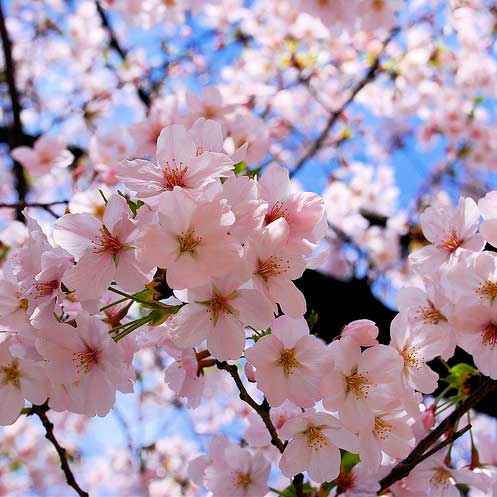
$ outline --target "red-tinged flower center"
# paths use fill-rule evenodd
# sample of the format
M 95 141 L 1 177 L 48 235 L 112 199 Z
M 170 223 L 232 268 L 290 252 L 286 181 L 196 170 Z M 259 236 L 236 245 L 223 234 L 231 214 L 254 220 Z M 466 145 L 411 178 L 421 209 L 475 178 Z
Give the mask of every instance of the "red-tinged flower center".
M 345 471 L 340 471 L 339 476 L 335 480 L 337 487 L 337 495 L 343 493 L 352 488 L 355 480 L 353 473 Z
M 208 307 L 207 308 L 207 312 L 210 314 L 209 319 L 215 326 L 220 314 L 233 314 L 233 309 L 229 303 L 230 298 L 234 296 L 233 295 L 226 297 L 222 295 L 215 291 L 211 299 L 203 302 L 198 302 Z
M 492 304 L 497 296 L 497 282 L 489 281 L 491 280 L 486 280 L 476 289 L 476 293 L 479 295 L 481 299 L 488 299 Z
M 355 395 L 357 399 L 364 399 L 368 397 L 370 386 L 368 379 L 365 375 L 358 373 L 357 368 L 355 368 L 350 375 L 345 377 L 346 392 L 347 394 L 351 393 Z
M 250 486 L 252 482 L 252 478 L 250 473 L 236 472 L 234 478 L 234 484 L 236 487 L 240 487 L 244 489 L 246 489 Z
M 2 386 L 11 385 L 20 390 L 20 373 L 18 369 L 18 365 L 19 361 L 16 359 L 9 364 L 5 366 L 0 366 L 0 385 Z
M 453 231 L 449 232 L 451 233 L 442 241 L 442 243 L 438 245 L 438 248 L 441 248 L 447 250 L 452 253 L 453 252 L 458 248 L 460 247 L 463 241 L 458 236 L 454 229 Z
M 451 480 L 452 476 L 450 471 L 444 467 L 440 466 L 441 467 L 434 468 L 434 473 L 430 480 L 434 487 L 439 487 L 448 488 L 452 486 Z
M 446 317 L 437 309 L 435 307 L 432 302 L 428 301 L 428 305 L 424 306 L 419 306 L 416 312 L 417 317 L 422 320 L 426 324 L 438 324 L 442 321 L 447 321 Z
M 180 253 L 186 253 L 195 254 L 197 248 L 200 244 L 202 240 L 202 237 L 197 236 L 193 228 L 189 228 L 186 232 L 182 232 L 181 234 L 177 235 L 177 239 L 179 246 Z
M 497 343 L 497 324 L 493 322 L 488 322 L 481 332 L 482 338 L 482 343 L 484 346 L 488 346 L 493 349 Z
M 163 170 L 163 183 L 166 190 L 171 191 L 173 190 L 175 186 L 184 187 L 186 186 L 184 178 L 189 168 L 180 161 L 178 165 L 175 159 L 173 157 L 172 161 L 172 167 L 169 162 L 170 161 L 166 161 L 165 167 Z
M 54 292 L 53 291 L 57 289 L 59 285 L 59 281 L 57 280 L 49 280 L 51 281 L 36 282 L 38 283 L 34 284 L 34 288 L 36 292 L 39 297 L 50 295 Z
M 283 349 L 280 354 L 280 356 L 277 362 L 279 366 L 283 368 L 284 373 L 287 377 L 294 372 L 292 371 L 302 365 L 299 362 L 296 358 L 294 349 Z
M 392 425 L 386 422 L 380 417 L 376 415 L 375 422 L 373 431 L 375 437 L 380 440 L 385 440 L 390 437 L 392 430 Z
M 72 359 L 75 364 L 77 374 L 81 372 L 88 373 L 92 367 L 99 363 L 100 350 L 96 349 L 87 348 L 86 350 L 79 352 L 73 353 L 73 359 Z
M 273 255 L 264 261 L 258 260 L 257 270 L 256 270 L 255 274 L 261 277 L 264 281 L 268 281 L 269 278 L 278 276 L 286 272 L 290 267 L 290 260 L 285 260 L 277 256 Z
M 306 439 L 307 447 L 313 450 L 318 451 L 328 445 L 328 441 L 326 437 L 322 432 L 321 426 L 310 425 L 304 432 Z
M 373 0 L 372 2 L 372 6 L 374 10 L 378 12 L 382 12 L 384 10 L 385 6 L 385 1 L 383 0 Z
M 287 214 L 287 210 L 284 206 L 284 202 L 277 201 L 273 206 L 269 212 L 265 215 L 265 225 L 267 225 L 274 221 L 283 217 Z
M 99 231 L 100 235 L 93 241 L 94 249 L 94 253 L 99 254 L 109 254 L 115 256 L 126 247 L 117 237 L 112 235 L 108 229 L 104 225 Z

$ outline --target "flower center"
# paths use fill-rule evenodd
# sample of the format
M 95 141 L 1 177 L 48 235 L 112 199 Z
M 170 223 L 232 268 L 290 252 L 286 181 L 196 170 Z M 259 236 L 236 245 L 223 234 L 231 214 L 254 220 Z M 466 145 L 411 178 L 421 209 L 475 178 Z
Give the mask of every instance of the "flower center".
M 337 494 L 343 493 L 352 488 L 355 480 L 353 473 L 341 470 L 339 475 L 335 481 L 337 486 Z
M 373 0 L 372 2 L 372 6 L 374 10 L 378 12 L 382 12 L 384 10 L 385 4 L 384 0 Z
M 177 236 L 177 238 L 179 245 L 180 253 L 186 253 L 195 254 L 197 248 L 201 242 L 203 238 L 196 236 L 194 228 L 190 228 L 185 232 L 183 232 Z
M 94 253 L 99 254 L 109 254 L 115 256 L 124 248 L 124 244 L 120 242 L 118 238 L 112 235 L 104 224 L 99 230 L 100 234 L 93 242 L 94 247 Z
M 233 314 L 233 309 L 228 303 L 230 299 L 234 297 L 234 294 L 227 297 L 222 295 L 215 290 L 211 299 L 206 301 L 198 302 L 203 305 L 207 306 L 207 312 L 210 313 L 209 319 L 215 326 L 220 314 Z
M 173 190 L 175 186 L 184 187 L 186 186 L 184 178 L 188 170 L 187 165 L 186 167 L 182 161 L 177 164 L 176 159 L 172 158 L 172 168 L 168 160 L 166 162 L 165 167 L 163 171 L 163 181 L 165 189 L 169 191 Z
M 497 296 L 497 282 L 493 282 L 489 280 L 485 280 L 476 290 L 476 292 L 480 297 L 482 299 L 489 299 L 492 304 Z
M 278 276 L 286 272 L 290 267 L 289 261 L 278 257 L 273 255 L 264 261 L 258 260 L 258 266 L 255 275 L 260 276 L 263 280 L 267 282 L 269 278 Z
M 247 489 L 251 484 L 252 483 L 252 479 L 250 473 L 236 472 L 234 480 L 234 483 L 236 487 L 242 487 L 243 489 Z
M 278 365 L 282 367 L 284 372 L 285 376 L 292 374 L 294 369 L 300 367 L 301 365 L 295 357 L 295 353 L 294 349 L 283 349 L 280 354 L 278 361 Z
M 365 375 L 358 373 L 357 368 L 352 371 L 350 375 L 345 377 L 346 390 L 346 394 L 353 393 L 358 400 L 359 398 L 364 399 L 368 397 L 370 386 L 368 379 Z
M 420 363 L 417 352 L 418 352 L 418 347 L 411 347 L 405 346 L 401 354 L 404 360 L 404 366 L 414 368 L 419 370 Z
M 20 390 L 20 383 L 19 379 L 20 377 L 20 373 L 18 369 L 18 365 L 19 361 L 16 359 L 6 366 L 0 367 L 0 385 L 5 386 L 10 384 L 16 388 Z
M 284 217 L 287 212 L 287 210 L 284 206 L 284 202 L 277 201 L 273 206 L 271 210 L 265 215 L 265 225 L 267 225 L 276 220 L 280 218 Z
M 488 322 L 481 332 L 482 338 L 482 345 L 486 346 L 490 346 L 491 349 L 495 348 L 497 341 L 497 325 L 493 322 Z
M 87 348 L 85 351 L 73 353 L 73 362 L 75 362 L 76 372 L 79 373 L 82 371 L 85 373 L 88 373 L 92 367 L 98 364 L 99 360 L 100 350 Z
M 327 446 L 328 444 L 327 438 L 323 434 L 321 428 L 318 426 L 311 425 L 305 430 L 304 434 L 306 437 L 307 446 L 311 449 L 317 451 Z
M 424 306 L 419 306 L 416 313 L 418 318 L 422 319 L 425 324 L 438 324 L 442 321 L 447 321 L 444 315 L 437 309 L 435 307 L 432 302 L 428 301 L 428 305 Z
M 392 425 L 386 422 L 380 417 L 376 415 L 375 422 L 373 431 L 376 438 L 381 440 L 385 440 L 389 437 L 392 430 Z
M 439 248 L 445 249 L 452 253 L 453 252 L 458 248 L 459 248 L 462 243 L 463 240 L 459 239 L 459 238 L 455 230 L 452 230 L 448 236 L 442 241 L 442 243 L 438 245 L 438 249 Z

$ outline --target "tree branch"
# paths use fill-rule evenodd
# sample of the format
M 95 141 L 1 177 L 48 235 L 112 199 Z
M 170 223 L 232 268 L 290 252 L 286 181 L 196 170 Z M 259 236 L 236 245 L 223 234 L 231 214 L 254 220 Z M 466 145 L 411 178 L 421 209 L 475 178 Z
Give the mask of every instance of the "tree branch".
M 2 1 L 0 0 L 0 34 L 2 41 L 6 79 L 11 103 L 12 117 L 12 126 L 9 130 L 8 137 L 8 142 L 10 150 L 22 145 L 23 141 L 23 134 L 21 118 L 21 106 L 15 78 L 15 64 L 12 55 L 12 43 L 6 25 L 6 20 Z M 15 188 L 18 194 L 19 203 L 24 203 L 27 194 L 29 190 L 28 184 L 24 175 L 24 171 L 22 165 L 14 159 L 13 164 L 13 172 L 15 179 Z M 16 210 L 16 220 L 23 222 L 22 209 L 18 207 Z
M 80 497 L 89 497 L 89 494 L 79 486 L 70 467 L 66 449 L 60 445 L 53 432 L 54 426 L 47 417 L 46 412 L 48 408 L 46 404 L 42 405 L 34 405 L 32 406 L 28 415 L 36 415 L 40 420 L 46 432 L 45 437 L 51 442 L 58 454 L 62 471 L 63 471 L 68 485 L 73 488 Z
M 318 152 L 326 139 L 331 129 L 348 106 L 353 101 L 357 95 L 364 87 L 375 79 L 380 69 L 380 60 L 387 46 L 393 38 L 399 31 L 398 26 L 390 31 L 390 33 L 383 43 L 383 49 L 373 62 L 365 75 L 352 89 L 348 97 L 339 108 L 330 114 L 326 124 L 318 136 L 311 144 L 307 150 L 297 162 L 295 166 L 289 173 L 292 178 L 303 166 L 310 159 Z
M 107 32 L 110 42 L 109 40 L 110 47 L 114 49 L 119 55 L 123 61 L 127 61 L 126 60 L 128 53 L 121 45 L 118 40 L 116 35 L 110 23 L 105 11 L 98 0 L 95 0 L 96 7 L 101 20 L 103 26 Z M 138 96 L 144 105 L 149 108 L 151 104 L 150 96 L 142 87 L 137 87 L 137 92 Z
M 396 465 L 380 482 L 382 492 L 396 482 L 407 476 L 418 464 L 459 437 L 467 431 L 463 429 L 458 432 L 453 432 L 455 426 L 459 419 L 482 400 L 497 391 L 497 381 L 486 379 L 476 391 L 467 398 L 448 416 L 432 431 L 423 439 L 419 443 L 407 457 Z M 433 450 L 427 451 L 441 436 L 448 432 L 452 432 L 447 439 L 439 444 Z
M 227 362 L 222 362 L 216 361 L 217 367 L 222 370 L 226 370 L 233 378 L 240 393 L 240 399 L 248 404 L 256 411 L 263 421 L 271 436 L 271 442 L 282 454 L 286 446 L 277 435 L 277 432 L 270 418 L 270 407 L 266 400 L 259 404 L 249 395 L 239 375 L 237 366 L 228 364 Z

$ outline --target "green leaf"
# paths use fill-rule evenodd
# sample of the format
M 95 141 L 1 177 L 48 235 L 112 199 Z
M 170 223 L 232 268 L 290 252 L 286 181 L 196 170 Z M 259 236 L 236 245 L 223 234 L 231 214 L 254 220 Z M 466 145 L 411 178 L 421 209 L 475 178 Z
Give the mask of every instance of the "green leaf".
M 248 166 L 246 162 L 245 161 L 241 161 L 234 165 L 234 171 L 237 176 L 245 174 L 248 169 Z
M 120 191 L 118 189 L 117 193 L 125 199 L 133 215 L 133 217 L 136 217 L 137 212 L 140 207 L 144 205 L 144 203 L 142 200 L 138 200 L 135 202 L 130 199 Z
M 475 368 L 468 364 L 464 363 L 460 363 L 450 368 L 450 374 L 447 376 L 446 380 L 449 385 L 460 392 L 463 390 L 467 382 L 471 377 L 479 375 L 479 371 Z
M 343 470 L 347 472 L 347 473 L 351 471 L 354 466 L 359 463 L 360 459 L 359 455 L 348 452 L 343 450 L 341 456 L 341 466 Z
M 281 492 L 280 496 L 283 497 L 297 497 L 296 487 L 292 484 L 286 488 Z M 313 487 L 307 482 L 302 485 L 302 487 L 304 495 L 312 494 L 313 490 Z
M 310 331 L 311 333 L 318 320 L 318 313 L 313 309 L 312 309 L 309 315 L 306 319 Z
M 251 178 L 253 178 L 257 175 L 262 171 L 262 166 L 256 168 L 255 169 L 249 170 L 245 173 L 245 175 Z

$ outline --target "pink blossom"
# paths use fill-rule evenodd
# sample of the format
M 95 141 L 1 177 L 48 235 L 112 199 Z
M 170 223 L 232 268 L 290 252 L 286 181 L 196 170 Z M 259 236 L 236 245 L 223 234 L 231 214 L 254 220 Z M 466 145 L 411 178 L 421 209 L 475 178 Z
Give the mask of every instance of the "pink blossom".
M 361 319 L 353 321 L 344 327 L 341 333 L 341 336 L 351 336 L 357 343 L 363 347 L 373 346 L 378 344 L 376 337 L 378 336 L 379 330 L 375 323 L 373 321 L 365 319 Z
M 205 471 L 205 485 L 207 489 L 211 491 L 213 497 L 264 497 L 268 491 L 267 483 L 271 466 L 265 457 L 259 454 L 254 455 L 247 449 L 238 447 L 234 445 L 228 445 L 223 452 L 222 461 L 208 466 Z
M 300 407 L 312 407 L 321 397 L 319 386 L 322 364 L 326 350 L 323 342 L 309 334 L 309 330 L 306 320 L 302 317 L 294 319 L 284 315 L 275 319 L 271 326 L 271 334 L 259 339 L 254 346 L 246 350 L 245 354 L 247 359 L 256 369 L 255 376 L 258 388 L 263 391 L 270 405 L 279 407 L 286 399 Z
M 63 278 L 63 282 L 68 289 L 75 292 L 77 298 L 84 301 L 99 298 L 104 292 L 111 282 L 115 280 L 120 287 L 127 291 L 133 292 L 142 289 L 150 276 L 142 267 L 135 255 L 135 241 L 137 237 L 140 220 L 145 220 L 149 214 L 145 205 L 138 212 L 137 219 L 133 219 L 129 208 L 125 199 L 119 195 L 114 195 L 109 198 L 102 221 L 88 214 L 66 214 L 56 222 L 54 233 L 54 240 L 79 260 L 77 264 L 66 272 Z
M 21 163 L 26 169 L 31 176 L 42 176 L 51 172 L 53 168 L 64 168 L 70 165 L 74 159 L 73 155 L 66 147 L 66 145 L 60 138 L 43 135 L 35 141 L 33 148 L 23 146 L 13 149 L 11 153 L 12 157 Z
M 481 214 L 484 220 L 480 227 L 480 233 L 489 243 L 495 247 L 497 246 L 497 191 L 493 191 L 488 193 L 487 193 L 485 197 L 479 200 L 478 205 Z
M 362 428 L 359 432 L 359 453 L 361 460 L 371 473 L 377 471 L 382 461 L 382 452 L 395 459 L 402 459 L 406 457 L 414 447 L 415 443 L 414 433 L 408 418 L 403 410 L 390 409 L 383 411 L 375 411 L 368 425 Z
M 305 261 L 303 257 L 287 246 L 289 234 L 289 227 L 285 219 L 281 218 L 268 225 L 263 232 L 253 237 L 246 246 L 245 256 L 252 273 L 252 277 L 255 287 L 262 291 L 273 303 L 278 303 L 285 314 L 296 318 L 302 316 L 306 310 L 305 298 L 292 281 L 300 277 L 305 269 Z
M 180 289 L 204 285 L 213 277 L 221 277 L 230 271 L 241 260 L 241 245 L 227 233 L 235 219 L 233 214 L 223 201 L 198 202 L 182 189 L 177 187 L 162 199 L 159 208 L 159 224 L 146 225 L 136 242 L 138 260 L 151 267 L 159 267 L 167 269 L 167 282 L 171 288 Z M 215 264 L 214 261 L 223 261 Z
M 44 372 L 42 365 L 27 359 L 23 359 L 13 356 L 9 350 L 10 340 L 0 342 L 0 425 L 5 425 L 13 423 L 18 417 L 23 407 L 25 399 L 36 404 L 42 404 L 49 395 L 48 380 Z
M 311 252 L 323 236 L 327 227 L 323 199 L 316 194 L 309 192 L 300 192 L 295 190 L 290 180 L 288 169 L 278 166 L 272 166 L 265 171 L 258 183 L 262 198 L 267 202 L 268 208 L 264 218 L 266 226 L 278 219 L 283 218 L 287 221 L 289 229 L 288 243 L 294 250 L 304 254 Z
M 270 325 L 273 317 L 272 305 L 258 290 L 247 288 L 239 288 L 248 279 L 248 275 L 234 271 L 232 274 L 221 279 L 213 279 L 212 283 L 192 289 L 175 292 L 176 296 L 187 303 L 170 321 L 170 329 L 171 337 L 176 344 L 183 348 L 198 346 L 207 338 L 207 347 L 212 356 L 222 361 L 230 359 L 238 359 L 242 354 L 245 347 L 245 337 L 244 326 L 249 325 L 256 329 L 265 329 Z
M 474 305 L 459 306 L 450 321 L 455 330 L 457 344 L 468 353 L 472 355 L 476 366 L 482 373 L 497 380 L 497 307 L 487 304 L 472 304 Z
M 358 449 L 358 442 L 356 436 L 344 428 L 338 419 L 329 414 L 321 412 L 322 413 L 307 413 L 291 419 L 285 423 L 280 432 L 282 438 L 289 441 L 280 460 L 280 468 L 283 474 L 290 478 L 303 471 L 307 471 L 311 479 L 317 483 L 334 480 L 338 476 L 340 469 L 340 448 L 356 453 Z
M 448 331 L 442 333 L 440 328 L 435 326 L 425 326 L 422 328 L 410 325 L 406 315 L 398 314 L 393 320 L 391 324 L 390 331 L 391 338 L 390 347 L 398 351 L 404 362 L 402 374 L 406 385 L 419 391 L 427 394 L 432 392 L 437 388 L 439 376 L 426 363 L 438 356 L 446 349 L 449 335 Z
M 152 206 L 156 206 L 164 192 L 170 192 L 178 187 L 188 191 L 196 197 L 200 197 L 207 186 L 217 181 L 222 177 L 226 177 L 233 166 L 231 159 L 225 154 L 199 150 L 191 134 L 182 125 L 172 125 L 163 129 L 157 141 L 156 163 L 145 160 L 139 159 L 122 163 L 118 177 L 131 191 L 135 192 L 137 197 L 144 200 Z
M 367 424 L 373 415 L 373 409 L 385 401 L 379 389 L 380 385 L 393 384 L 399 382 L 403 361 L 393 348 L 382 345 L 375 345 L 361 353 L 361 346 L 351 337 L 345 337 L 329 345 L 330 362 L 326 363 L 321 382 L 321 392 L 323 396 L 323 404 L 327 410 L 337 410 L 344 425 L 354 430 Z
M 424 235 L 431 245 L 417 250 L 411 254 L 410 259 L 414 267 L 424 272 L 429 272 L 449 261 L 458 250 L 463 249 L 479 252 L 484 248 L 485 241 L 482 235 L 476 233 L 479 226 L 480 215 L 477 204 L 470 198 L 461 198 L 456 208 L 448 207 L 429 207 L 419 216 Z
M 56 410 L 66 410 L 90 416 L 107 414 L 114 404 L 116 389 L 127 394 L 133 390 L 132 380 L 135 375 L 129 363 L 125 362 L 121 349 L 112 339 L 108 333 L 107 328 L 99 319 L 81 311 L 76 318 L 76 327 L 46 319 L 45 326 L 39 328 L 36 347 L 44 360 L 44 365 L 52 385 L 52 392 L 50 396 L 49 405 Z

